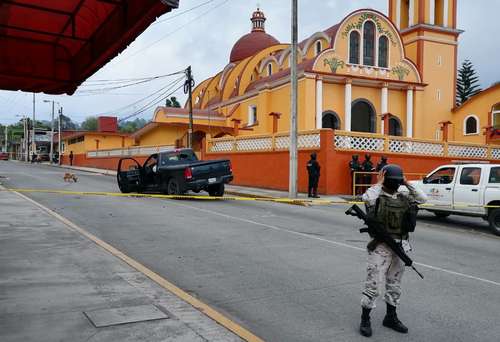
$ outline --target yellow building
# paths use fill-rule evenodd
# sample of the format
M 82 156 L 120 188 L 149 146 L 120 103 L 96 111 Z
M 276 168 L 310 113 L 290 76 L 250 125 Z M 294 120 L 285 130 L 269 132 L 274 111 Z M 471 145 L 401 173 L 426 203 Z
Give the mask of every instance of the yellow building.
M 299 130 L 330 128 L 351 131 L 388 134 L 413 138 L 439 140 L 446 136 L 454 141 L 486 142 L 482 127 L 500 125 L 500 87 L 493 87 L 476 96 L 459 108 L 455 108 L 458 40 L 461 31 L 457 29 L 457 0 L 389 0 L 389 17 L 372 9 L 358 10 L 348 15 L 339 23 L 312 35 L 299 44 L 298 70 L 299 86 L 299 107 L 298 118 Z M 269 134 L 275 131 L 288 131 L 290 120 L 290 45 L 281 43 L 265 31 L 266 16 L 258 9 L 252 16 L 252 31 L 241 38 L 233 47 L 227 66 L 214 76 L 200 83 L 193 92 L 193 102 L 195 110 L 209 112 L 218 118 L 217 125 L 227 130 L 216 132 L 240 135 Z M 194 122 L 207 125 L 207 117 Z M 443 135 L 443 126 L 449 131 Z M 228 131 L 233 126 L 234 132 Z

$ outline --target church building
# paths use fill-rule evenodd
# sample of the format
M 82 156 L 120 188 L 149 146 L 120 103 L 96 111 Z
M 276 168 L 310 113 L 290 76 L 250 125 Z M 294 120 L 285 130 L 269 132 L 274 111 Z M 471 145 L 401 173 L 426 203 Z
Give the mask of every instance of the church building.
M 355 132 L 376 133 L 417 139 L 462 141 L 472 143 L 494 143 L 497 132 L 495 128 L 500 122 L 500 86 L 492 87 L 475 96 L 460 107 L 456 107 L 457 51 L 461 31 L 457 28 L 457 0 L 389 0 L 389 17 L 373 9 L 361 9 L 346 16 L 341 22 L 314 34 L 300 42 L 298 59 L 299 101 L 298 122 L 300 131 L 327 128 Z M 266 18 L 264 12 L 258 9 L 251 16 L 252 31 L 240 38 L 233 47 L 226 67 L 214 76 L 200 83 L 193 92 L 193 102 L 195 110 L 215 112 L 225 119 L 225 126 L 233 128 L 233 135 L 254 135 L 288 131 L 290 123 L 290 44 L 281 43 L 265 30 Z

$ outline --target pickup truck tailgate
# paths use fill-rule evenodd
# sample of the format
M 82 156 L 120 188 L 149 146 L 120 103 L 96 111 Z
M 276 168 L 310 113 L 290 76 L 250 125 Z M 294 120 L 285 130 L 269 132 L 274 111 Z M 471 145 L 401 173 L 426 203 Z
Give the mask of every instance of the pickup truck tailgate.
M 216 161 L 201 161 L 197 163 L 191 165 L 193 179 L 206 179 L 211 178 L 220 177 L 231 174 L 230 162 L 227 160 L 218 160 Z

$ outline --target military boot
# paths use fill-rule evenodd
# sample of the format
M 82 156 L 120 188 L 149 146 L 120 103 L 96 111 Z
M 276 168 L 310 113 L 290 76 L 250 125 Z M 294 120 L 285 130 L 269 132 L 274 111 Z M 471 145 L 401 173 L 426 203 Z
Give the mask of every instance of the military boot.
M 372 332 L 370 319 L 370 315 L 371 309 L 366 308 L 362 308 L 362 313 L 360 327 L 360 332 L 362 336 L 368 337 L 372 336 Z
M 408 333 L 408 329 L 398 318 L 396 312 L 396 307 L 391 305 L 387 303 L 387 313 L 383 321 L 383 326 L 390 328 L 396 331 L 404 334 Z

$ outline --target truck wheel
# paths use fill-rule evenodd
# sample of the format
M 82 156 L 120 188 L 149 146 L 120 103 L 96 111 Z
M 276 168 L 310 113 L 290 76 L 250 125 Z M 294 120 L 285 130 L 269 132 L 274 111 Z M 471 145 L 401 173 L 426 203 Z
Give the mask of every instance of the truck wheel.
M 180 187 L 178 182 L 176 179 L 172 178 L 168 181 L 167 190 L 167 194 L 170 195 L 181 195 Z
M 488 219 L 489 225 L 493 233 L 500 236 L 500 208 L 498 208 L 490 211 Z
M 224 194 L 224 184 L 221 184 L 217 185 L 209 186 L 208 191 L 209 195 L 215 197 L 222 197 Z
M 450 213 L 440 211 L 436 211 L 432 213 L 438 218 L 445 218 L 451 215 Z

